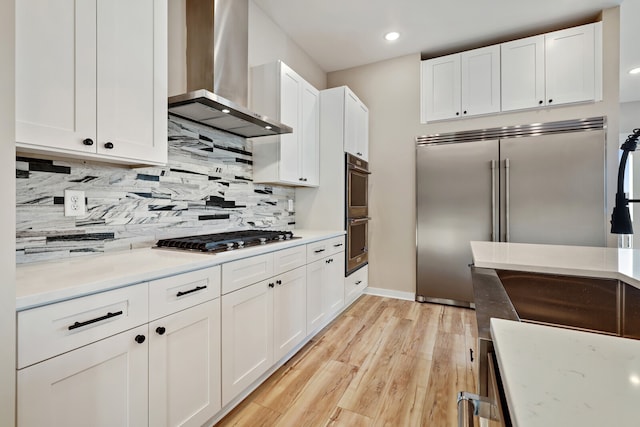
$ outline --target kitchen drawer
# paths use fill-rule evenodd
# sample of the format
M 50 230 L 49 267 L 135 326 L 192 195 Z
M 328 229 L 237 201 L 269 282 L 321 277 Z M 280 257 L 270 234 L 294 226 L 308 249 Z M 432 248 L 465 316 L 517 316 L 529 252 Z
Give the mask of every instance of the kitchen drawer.
M 19 369 L 46 359 L 138 326 L 148 322 L 148 283 L 140 284 L 19 312 L 17 316 L 17 359 Z
M 345 278 L 345 301 L 348 305 L 359 296 L 361 295 L 364 290 L 368 285 L 368 265 L 361 268 Z
M 297 268 L 306 264 L 307 250 L 305 244 L 292 248 L 276 251 L 274 254 L 274 276 Z
M 234 291 L 249 285 L 266 279 L 274 275 L 274 253 L 267 253 L 269 254 L 260 255 L 240 260 L 227 263 L 222 265 L 222 294 L 226 294 Z
M 340 236 L 334 238 L 328 239 L 313 243 L 307 244 L 307 262 L 310 263 L 315 261 L 345 250 L 345 240 L 344 236 Z
M 149 282 L 149 320 L 154 320 L 196 305 L 211 300 L 220 296 L 221 280 L 221 266 L 213 267 L 173 276 Z

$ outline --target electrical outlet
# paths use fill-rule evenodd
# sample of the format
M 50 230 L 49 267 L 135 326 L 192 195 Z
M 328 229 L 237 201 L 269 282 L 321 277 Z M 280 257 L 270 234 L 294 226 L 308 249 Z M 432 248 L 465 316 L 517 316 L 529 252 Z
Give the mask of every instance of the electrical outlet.
M 86 210 L 85 195 L 84 191 L 70 190 L 65 190 L 64 195 L 64 204 L 65 216 L 80 216 L 86 214 Z

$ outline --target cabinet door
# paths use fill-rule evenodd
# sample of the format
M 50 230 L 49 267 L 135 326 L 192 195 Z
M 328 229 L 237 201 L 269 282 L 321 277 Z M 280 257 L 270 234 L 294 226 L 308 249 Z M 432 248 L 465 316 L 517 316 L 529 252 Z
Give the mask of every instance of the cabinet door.
M 220 299 L 215 299 L 150 323 L 149 358 L 149 426 L 201 426 L 221 408 L 220 355 Z
M 267 280 L 222 296 L 222 314 L 221 318 L 222 336 L 222 405 L 225 405 L 256 380 L 273 365 L 273 294 L 272 289 L 275 285 L 275 280 Z
M 277 277 L 274 295 L 274 348 L 275 354 L 274 361 L 278 361 L 287 354 L 306 337 L 306 327 L 307 323 L 306 312 L 306 267 L 301 267 Z
M 84 145 L 83 140 L 87 138 L 96 140 L 96 32 L 95 28 L 96 14 L 96 1 L 61 0 L 53 2 L 48 0 L 21 0 L 16 3 L 16 141 L 20 144 L 31 144 L 59 149 L 96 153 L 95 145 Z
M 502 111 L 506 111 L 530 108 L 546 105 L 545 94 L 545 82 L 544 75 L 545 71 L 544 56 L 544 35 L 541 35 L 501 44 L 501 89 Z
M 359 142 L 359 152 L 362 153 L 360 157 L 367 162 L 369 160 L 368 156 L 369 148 L 369 113 L 368 109 L 365 105 L 361 103 L 360 105 L 359 126 L 359 131 L 360 131 L 358 140 Z
M 461 111 L 460 107 L 461 97 L 460 53 L 432 59 L 421 62 L 421 122 L 440 120 L 454 118 L 460 115 Z
M 468 51 L 461 53 L 461 91 L 462 115 L 467 116 L 491 113 L 500 111 L 500 45 L 494 45 L 487 47 Z
M 280 90 L 280 121 L 292 127 L 293 133 L 280 135 L 279 166 L 280 180 L 299 184 L 302 177 L 300 173 L 300 150 L 301 126 L 299 113 L 301 106 L 301 99 L 300 95 L 302 88 L 302 80 L 300 76 L 284 64 L 281 63 Z
M 363 150 L 364 143 L 363 142 L 366 137 L 368 140 L 368 111 L 354 93 L 347 89 L 345 95 L 345 113 L 344 136 L 344 151 L 348 152 L 361 158 L 364 158 L 365 154 Z
M 20 370 L 17 375 L 17 415 L 19 427 L 63 426 L 68 427 L 148 426 L 148 340 L 139 343 L 134 339 L 148 335 L 146 325 L 119 334 Z
M 345 262 L 344 255 L 342 252 L 327 258 L 325 261 L 323 276 L 323 282 L 324 292 L 327 294 L 326 309 L 330 316 L 334 314 L 344 306 L 344 270 L 345 272 L 344 264 Z
M 594 23 L 546 34 L 545 39 L 545 60 L 546 100 L 548 105 L 552 105 L 592 100 L 595 99 L 595 38 Z
M 98 115 L 97 130 L 98 138 L 97 145 L 98 153 L 113 156 L 159 162 L 167 162 L 167 128 L 166 124 L 167 92 L 167 0 L 97 0 L 97 89 Z
M 323 323 L 327 315 L 328 298 L 325 294 L 325 290 L 323 286 L 323 276 L 324 268 L 326 264 L 324 259 L 313 262 L 307 265 L 307 280 L 306 289 L 307 307 L 307 331 L 312 332 L 318 329 Z
M 301 148 L 300 158 L 301 172 L 304 184 L 310 186 L 315 186 L 319 185 L 319 91 L 309 84 L 303 81 L 301 105 L 301 136 L 300 140 Z
M 345 289 L 345 304 L 350 304 L 358 298 L 364 291 L 364 290 L 368 285 L 368 266 L 366 265 L 344 279 L 345 281 L 344 285 Z

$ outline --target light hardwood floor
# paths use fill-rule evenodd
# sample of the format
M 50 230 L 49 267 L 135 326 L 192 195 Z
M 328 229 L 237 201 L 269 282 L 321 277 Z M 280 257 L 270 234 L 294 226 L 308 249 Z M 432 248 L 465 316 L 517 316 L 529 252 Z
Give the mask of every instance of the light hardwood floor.
M 471 363 L 469 348 L 476 352 L 476 332 L 475 313 L 471 310 L 364 295 L 321 332 L 220 422 L 216 426 L 277 426 L 288 427 L 311 426 L 395 426 L 457 426 L 456 401 L 458 391 L 476 391 L 477 360 Z

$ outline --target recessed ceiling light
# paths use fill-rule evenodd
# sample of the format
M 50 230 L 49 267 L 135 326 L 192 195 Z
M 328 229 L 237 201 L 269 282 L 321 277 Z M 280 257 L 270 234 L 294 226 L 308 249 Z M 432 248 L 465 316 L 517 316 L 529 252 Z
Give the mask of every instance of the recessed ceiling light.
M 223 109 L 222 112 L 226 114 L 230 113 L 230 110 L 228 109 Z
M 629 74 L 640 74 L 640 67 L 636 67 L 638 68 L 634 68 L 629 71 Z
M 398 32 L 390 32 L 385 34 L 384 38 L 389 41 L 393 41 L 398 39 L 400 35 Z
M 273 128 L 272 127 L 268 125 L 264 127 L 266 128 L 265 129 L 269 130 Z

